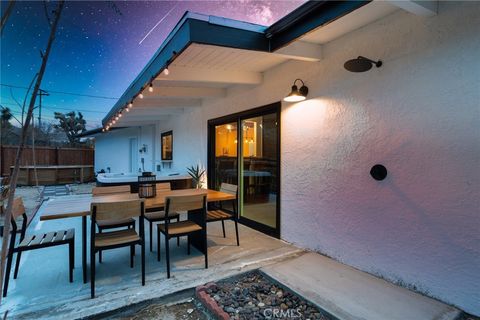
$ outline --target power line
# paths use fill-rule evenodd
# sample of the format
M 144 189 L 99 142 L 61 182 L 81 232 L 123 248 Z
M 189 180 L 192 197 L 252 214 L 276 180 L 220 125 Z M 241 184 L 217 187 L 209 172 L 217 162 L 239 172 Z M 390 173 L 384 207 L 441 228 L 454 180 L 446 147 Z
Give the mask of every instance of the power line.
M 10 110 L 10 113 L 17 115 L 21 115 L 23 113 L 20 111 L 14 110 Z M 102 121 L 100 120 L 93 120 L 90 118 L 83 118 L 87 121 L 94 122 L 96 122 L 100 123 Z M 57 120 L 53 117 L 49 116 L 42 116 L 42 117 L 53 120 Z
M 53 111 L 55 111 L 51 109 L 60 110 L 73 111 L 71 110 L 79 111 L 89 113 L 95 113 L 106 114 L 106 112 L 91 110 L 82 109 L 72 108 L 63 108 L 59 107 L 47 106 L 43 105 L 43 108 Z M 0 104 L 15 106 L 19 107 L 18 106 L 17 104 L 9 102 L 0 102 Z
M 120 98 L 114 97 L 101 96 L 86 94 L 75 93 L 69 92 L 59 91 L 45 90 L 48 91 L 50 93 L 54 93 L 68 95 L 78 96 L 94 98 L 103 99 L 117 100 Z M 8 87 L 13 88 L 29 90 L 28 89 L 27 87 L 13 85 L 7 84 L 1 84 L 0 82 L 0 86 Z

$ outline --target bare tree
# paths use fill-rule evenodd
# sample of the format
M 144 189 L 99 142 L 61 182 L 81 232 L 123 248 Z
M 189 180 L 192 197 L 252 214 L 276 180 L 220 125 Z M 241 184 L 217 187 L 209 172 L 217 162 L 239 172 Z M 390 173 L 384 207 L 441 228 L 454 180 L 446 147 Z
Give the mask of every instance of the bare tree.
M 25 121 L 22 127 L 20 143 L 18 147 L 13 171 L 11 176 L 10 185 L 10 192 L 8 198 L 8 204 L 6 209 L 1 254 L 0 277 L 0 293 L 2 292 L 3 286 L 8 244 L 9 241 L 13 203 L 18 176 L 20 161 L 27 137 L 28 133 L 28 128 L 31 122 L 32 117 L 36 100 L 45 71 L 49 55 L 54 41 L 57 28 L 64 5 L 64 0 L 60 0 L 55 11 L 52 23 L 50 24 L 51 28 L 46 50 L 41 53 L 42 62 L 31 96 Z M 0 296 L 0 303 L 1 301 L 1 294 Z

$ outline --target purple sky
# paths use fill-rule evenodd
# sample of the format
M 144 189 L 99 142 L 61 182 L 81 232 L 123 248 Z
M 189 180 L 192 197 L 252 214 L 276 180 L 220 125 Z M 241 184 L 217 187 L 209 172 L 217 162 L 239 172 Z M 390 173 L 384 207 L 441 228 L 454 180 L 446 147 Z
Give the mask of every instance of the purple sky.
M 54 111 L 66 112 L 72 110 L 82 111 L 90 128 L 99 126 L 100 121 L 117 100 L 77 96 L 52 92 L 57 91 L 118 98 L 138 74 L 185 12 L 190 11 L 235 19 L 268 26 L 301 5 L 305 1 L 260 1 L 240 0 L 236 1 L 99 1 L 91 2 L 85 1 L 67 2 L 60 21 L 59 30 L 50 58 L 41 88 L 50 92 L 50 96 L 43 99 L 42 121 L 52 120 Z M 40 65 L 39 50 L 45 47 L 49 33 L 42 2 L 17 2 L 1 37 L 1 77 L 0 104 L 13 110 L 14 114 L 18 116 L 20 108 L 15 104 L 14 98 L 22 103 L 26 90 L 21 88 L 11 88 L 3 85 L 27 87 Z M 2 0 L 1 7 L 3 12 L 7 3 Z M 52 11 L 57 3 L 49 3 L 49 7 Z

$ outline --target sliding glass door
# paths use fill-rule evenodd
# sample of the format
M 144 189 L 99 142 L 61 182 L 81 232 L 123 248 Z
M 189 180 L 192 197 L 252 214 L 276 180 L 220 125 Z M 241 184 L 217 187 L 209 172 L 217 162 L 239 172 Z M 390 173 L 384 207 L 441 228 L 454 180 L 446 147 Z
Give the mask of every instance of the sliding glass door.
M 279 237 L 279 229 L 280 223 L 279 218 L 279 196 L 280 112 L 280 103 L 274 104 L 209 121 L 209 187 L 218 190 L 222 182 L 239 185 L 239 202 L 240 222 L 265 233 Z

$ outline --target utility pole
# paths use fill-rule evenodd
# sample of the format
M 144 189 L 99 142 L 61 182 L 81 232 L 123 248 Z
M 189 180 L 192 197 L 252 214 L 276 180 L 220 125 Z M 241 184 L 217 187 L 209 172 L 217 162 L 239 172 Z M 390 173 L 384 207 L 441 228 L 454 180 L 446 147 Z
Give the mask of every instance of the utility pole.
M 42 102 L 42 96 L 49 96 L 49 93 L 47 91 L 40 89 L 38 94 L 39 98 L 39 113 L 38 122 L 38 126 L 41 130 L 41 120 Z

